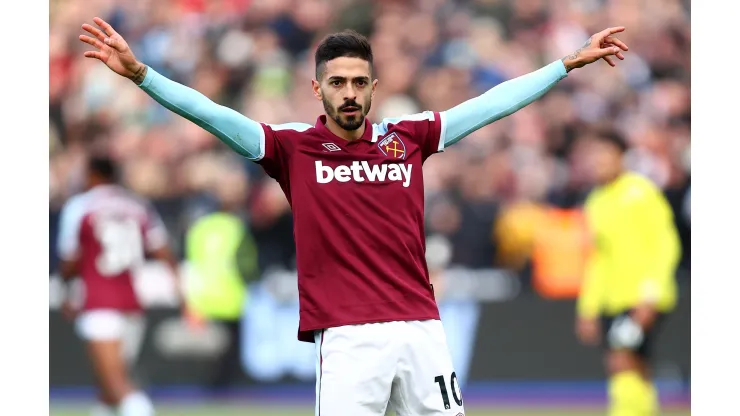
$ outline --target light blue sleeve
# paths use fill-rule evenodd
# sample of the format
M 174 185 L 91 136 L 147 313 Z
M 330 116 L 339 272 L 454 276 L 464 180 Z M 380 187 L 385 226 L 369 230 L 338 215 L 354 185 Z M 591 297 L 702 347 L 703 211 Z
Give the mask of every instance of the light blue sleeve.
M 445 147 L 454 144 L 469 134 L 487 125 L 511 114 L 530 104 L 541 97 L 568 74 L 562 61 L 558 60 L 538 70 L 500 84 L 477 97 L 464 102 L 442 113 L 441 117 L 443 121 L 443 136 L 441 140 Z
M 260 124 L 233 110 L 215 103 L 202 94 L 195 90 L 173 81 L 159 74 L 149 66 L 146 76 L 139 87 L 155 100 L 171 111 L 191 121 L 214 135 L 236 152 L 248 158 L 256 161 L 261 159 L 264 155 L 264 130 Z
M 79 238 L 81 225 L 85 214 L 83 198 L 84 200 L 84 194 L 75 196 L 68 200 L 62 208 L 60 215 L 59 229 L 57 239 L 57 251 L 60 259 L 67 261 L 75 260 L 78 254 L 80 243 Z

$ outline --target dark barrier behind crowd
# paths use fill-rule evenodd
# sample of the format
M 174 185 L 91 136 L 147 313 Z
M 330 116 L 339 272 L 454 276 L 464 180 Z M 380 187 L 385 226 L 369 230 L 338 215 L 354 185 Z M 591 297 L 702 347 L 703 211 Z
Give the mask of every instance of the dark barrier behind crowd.
M 512 275 L 494 270 L 469 272 L 469 277 L 457 277 L 469 280 L 469 292 L 460 291 L 439 304 L 457 373 L 461 383 L 500 382 L 577 382 L 601 380 L 604 376 L 599 349 L 584 347 L 577 342 L 573 329 L 575 304 L 568 300 L 546 300 L 531 292 L 523 292 Z M 150 300 L 146 329 L 141 338 L 131 341 L 141 344 L 135 366 L 138 379 L 150 388 L 184 385 L 202 387 L 211 386 L 222 364 L 220 359 L 235 335 L 240 352 L 229 365 L 234 371 L 229 374 L 229 387 L 247 386 L 256 384 L 311 383 L 315 376 L 315 353 L 313 345 L 296 340 L 297 304 L 290 288 L 290 274 L 285 274 L 285 281 L 277 284 L 252 284 L 239 335 L 230 334 L 223 325 L 214 324 L 195 332 L 185 325 L 177 309 L 166 307 L 164 297 Z M 690 379 L 690 293 L 682 287 L 682 296 L 677 310 L 663 326 L 657 344 L 656 378 L 681 385 Z M 90 369 L 81 343 L 53 304 L 50 313 L 50 336 L 55 346 L 50 351 L 50 388 L 89 386 L 92 380 Z M 486 283 L 473 283 L 473 273 L 484 278 Z M 148 274 L 149 281 L 157 279 L 158 274 Z

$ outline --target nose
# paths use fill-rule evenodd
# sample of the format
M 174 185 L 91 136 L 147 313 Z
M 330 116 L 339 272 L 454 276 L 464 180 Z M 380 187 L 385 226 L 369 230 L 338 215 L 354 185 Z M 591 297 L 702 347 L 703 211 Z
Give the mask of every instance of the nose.
M 349 82 L 344 91 L 344 97 L 343 97 L 345 101 L 355 101 L 357 97 L 357 92 L 353 85 Z

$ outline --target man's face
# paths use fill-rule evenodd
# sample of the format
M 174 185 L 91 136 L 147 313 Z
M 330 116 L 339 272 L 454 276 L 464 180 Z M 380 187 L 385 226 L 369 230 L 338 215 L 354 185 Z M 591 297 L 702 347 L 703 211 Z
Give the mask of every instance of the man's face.
M 359 58 L 347 57 L 340 57 L 324 63 L 325 67 L 320 80 L 313 81 L 313 87 L 315 96 L 322 101 L 327 116 L 333 120 L 342 128 L 349 131 L 355 130 L 363 125 L 365 117 L 370 110 L 373 97 L 378 80 L 372 80 L 369 62 Z
M 623 160 L 621 151 L 616 145 L 600 140 L 592 140 L 591 145 L 589 163 L 589 168 L 594 182 L 599 185 L 603 185 L 609 183 L 619 175 L 623 168 Z

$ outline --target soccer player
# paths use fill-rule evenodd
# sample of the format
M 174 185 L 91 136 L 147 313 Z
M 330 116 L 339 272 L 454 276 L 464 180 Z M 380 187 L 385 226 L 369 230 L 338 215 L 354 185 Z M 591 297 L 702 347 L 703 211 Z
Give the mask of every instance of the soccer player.
M 60 273 L 65 282 L 81 276 L 85 290 L 84 301 L 79 309 L 69 293 L 62 309 L 68 318 L 74 319 L 77 333 L 85 341 L 99 391 L 99 402 L 93 410 L 93 415 L 149 416 L 154 413 L 152 403 L 146 395 L 134 388 L 127 374 L 127 364 L 136 354 L 143 335 L 143 319 L 132 281 L 132 269 L 141 264 L 146 253 L 167 263 L 176 276 L 176 264 L 169 248 L 167 232 L 158 215 L 147 202 L 116 184 L 116 166 L 109 158 L 94 157 L 89 160 L 86 174 L 87 190 L 69 200 L 62 209 L 59 235 L 57 245 L 61 261 Z
M 660 320 L 675 307 L 677 296 L 675 273 L 680 257 L 680 243 L 670 206 L 660 190 L 649 180 L 637 174 L 625 171 L 623 167 L 623 154 L 628 147 L 622 137 L 613 132 L 599 132 L 591 142 L 593 155 L 589 162 L 597 185 L 586 200 L 585 211 L 595 246 L 586 268 L 586 275 L 578 302 L 576 332 L 582 342 L 593 345 L 602 340 L 606 350 L 605 362 L 608 376 L 609 415 L 614 416 L 645 416 L 658 414 L 659 401 L 648 370 L 651 346 Z
M 379 81 L 374 78 L 372 49 L 366 38 L 350 30 L 325 37 L 315 52 L 315 78 L 312 83 L 314 97 L 323 104 L 325 112 L 314 124 L 292 123 L 276 125 L 262 124 L 211 101 L 198 92 L 170 80 L 136 59 L 125 40 L 106 22 L 95 17 L 95 27 L 86 23 L 81 27 L 92 36 L 80 35 L 80 40 L 96 48 L 83 55 L 99 60 L 118 74 L 128 78 L 163 106 L 206 129 L 240 154 L 256 162 L 280 184 L 292 208 L 296 243 L 300 312 L 298 339 L 316 344 L 316 414 L 324 416 L 345 415 L 383 415 L 389 405 L 400 415 L 463 415 L 463 404 L 425 263 L 423 161 L 472 132 L 514 112 L 542 96 L 572 70 L 602 59 L 615 66 L 614 57 L 623 59 L 627 46 L 613 35 L 625 28 L 609 28 L 595 35 L 576 52 L 537 71 L 505 83 L 448 111 L 419 113 L 372 123 L 366 119 Z

